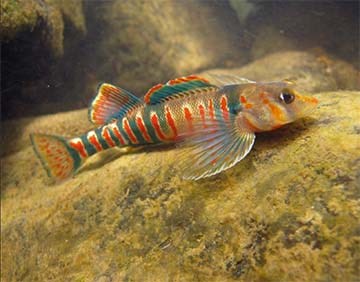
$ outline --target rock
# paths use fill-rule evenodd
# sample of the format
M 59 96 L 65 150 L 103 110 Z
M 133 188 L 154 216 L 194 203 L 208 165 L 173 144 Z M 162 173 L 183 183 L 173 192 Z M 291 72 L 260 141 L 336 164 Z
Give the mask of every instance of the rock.
M 295 80 L 297 87 L 300 91 L 310 92 L 331 91 L 335 89 L 360 90 L 360 72 L 350 64 L 335 58 L 329 55 L 319 48 L 312 52 L 290 51 L 274 53 L 254 61 L 240 68 L 228 69 L 216 69 L 204 72 L 199 74 L 206 77 L 208 73 L 225 74 L 231 74 L 236 75 L 257 81 L 276 81 L 286 79 Z
M 343 2 L 335 1 L 331 3 L 322 1 L 255 1 L 252 5 L 255 12 L 251 13 L 247 18 L 245 26 L 245 30 L 251 42 L 251 61 L 268 54 L 282 50 L 292 51 L 293 50 L 301 51 L 316 48 L 322 48 L 329 54 L 333 55 L 352 64 L 359 69 L 359 40 L 358 36 L 359 26 L 359 4 L 351 1 Z M 241 4 L 244 8 L 239 13 L 246 11 L 246 4 Z M 238 1 L 246 3 L 248 1 Z
M 93 126 L 88 119 L 87 114 L 88 111 L 85 109 L 83 110 L 74 111 L 66 113 L 59 113 L 55 115 L 48 115 L 30 118 L 25 118 L 17 120 L 13 120 L 7 121 L 2 124 L 3 130 L 1 152 L 1 156 L 10 154 L 18 151 L 29 145 L 29 134 L 34 133 L 59 134 L 60 132 L 66 135 L 64 137 L 70 137 L 82 134 L 93 127 Z
M 149 85 L 154 84 L 172 77 L 180 76 L 218 65 L 224 65 L 224 61 L 234 61 L 238 64 L 246 60 L 247 51 L 238 44 L 234 36 L 237 32 L 237 19 L 235 13 L 231 13 L 231 9 L 219 3 L 204 1 L 200 2 L 195 0 L 171 2 L 166 0 L 156 1 L 137 1 L 116 1 L 104 7 L 95 17 L 100 18 L 99 22 L 104 22 L 104 33 L 100 35 L 98 57 L 103 59 L 98 65 L 97 73 L 100 77 L 129 89 L 141 95 L 148 89 Z
M 360 206 L 359 201 L 360 166 L 359 151 L 360 92 L 338 91 L 315 94 L 321 104 L 311 116 L 273 132 L 258 134 L 255 146 L 249 156 L 234 167 L 214 177 L 195 182 L 181 180 L 177 166 L 178 149 L 156 150 L 120 155 L 116 149 L 94 157 L 77 176 L 62 183 L 51 185 L 28 143 L 2 158 L 1 219 L 2 257 L 2 280 L 7 281 L 47 281 L 53 279 L 64 281 L 175 281 L 180 279 L 186 281 L 243 281 L 355 281 L 358 276 L 358 255 Z M 87 127 L 79 116 L 86 116 L 84 111 L 71 113 L 50 116 L 28 121 L 29 126 L 36 124 L 37 131 L 69 135 Z M 22 126 L 25 133 L 30 130 L 22 121 L 13 127 Z M 114 161 L 105 160 L 116 157 Z
M 64 17 L 78 30 L 83 33 L 85 33 L 86 27 L 82 7 L 82 2 L 69 0 L 57 1 L 46 0 L 42 1 L 32 0 L 21 0 L 17 1 L 11 0 L 3 0 L 1 3 L 1 29 L 0 33 L 3 40 L 6 41 L 12 40 L 20 36 L 20 34 L 26 31 L 31 32 L 38 28 L 42 29 L 40 39 L 51 49 L 55 56 L 61 56 L 63 53 L 63 45 Z
M 283 30 L 279 30 L 269 25 L 263 27 L 256 31 L 256 38 L 253 42 L 250 54 L 252 61 L 259 59 L 267 55 L 274 53 L 279 53 L 283 51 L 293 51 L 298 49 L 297 43 L 295 39 L 289 37 L 285 34 L 284 34 Z
M 9 35 L 5 38 L 8 42 L 2 46 L 2 54 L 6 59 L 1 69 L 2 85 L 2 100 L 7 107 L 2 107 L 2 116 L 8 119 L 77 109 L 85 107 L 94 94 L 97 86 L 101 81 L 116 84 L 141 96 L 154 84 L 175 77 L 193 73 L 202 69 L 218 66 L 232 66 L 240 64 L 247 60 L 247 50 L 237 34 L 237 16 L 225 2 L 213 2 L 192 0 L 186 1 L 145 1 L 141 0 L 127 1 L 75 1 L 71 0 L 57 1 L 21 0 L 22 5 L 13 6 L 16 1 L 5 0 L 3 5 L 6 19 L 4 33 Z M 17 19 L 25 20 L 28 12 L 32 17 L 34 22 L 15 25 Z M 84 29 L 86 20 L 87 33 L 82 37 L 81 21 Z M 20 32 L 20 28 L 26 30 L 25 34 Z M 69 19 L 63 23 L 63 17 Z M 36 24 L 43 21 L 43 25 Z M 59 55 L 52 56 L 54 52 Z

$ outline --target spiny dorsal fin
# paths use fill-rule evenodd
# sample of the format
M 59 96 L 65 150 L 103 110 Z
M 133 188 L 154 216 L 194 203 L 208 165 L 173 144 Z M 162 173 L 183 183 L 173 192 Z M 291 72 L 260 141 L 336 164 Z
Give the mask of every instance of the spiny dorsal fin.
M 206 92 L 217 89 L 214 85 L 210 84 L 206 79 L 196 76 L 192 75 L 185 77 L 177 78 L 169 81 L 165 84 L 158 84 L 154 86 L 145 94 L 144 99 L 145 103 L 152 105 L 160 103 L 172 98 L 175 98 L 181 96 L 203 92 Z
M 97 93 L 89 108 L 89 120 L 94 123 L 99 125 L 107 123 L 114 119 L 120 118 L 124 115 L 131 109 L 138 105 L 142 104 L 141 100 L 129 92 L 125 90 L 107 83 L 103 83 L 99 85 Z

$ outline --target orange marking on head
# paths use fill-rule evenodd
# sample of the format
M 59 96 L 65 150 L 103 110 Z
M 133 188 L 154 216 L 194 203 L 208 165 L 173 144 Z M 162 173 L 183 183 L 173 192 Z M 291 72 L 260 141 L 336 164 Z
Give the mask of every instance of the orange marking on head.
M 284 121 L 285 119 L 284 114 L 281 109 L 281 107 L 280 109 L 277 105 L 270 103 L 268 105 L 270 109 L 272 114 L 276 120 L 280 121 Z
M 142 134 L 144 138 L 147 142 L 151 142 L 152 141 L 150 136 L 149 135 L 145 126 L 143 120 L 141 116 L 137 116 L 136 118 L 136 122 L 137 126 Z
M 161 140 L 166 140 L 166 138 L 162 131 L 160 126 L 158 117 L 156 113 L 153 113 L 151 116 L 151 122 L 155 130 L 157 137 Z
M 137 144 L 138 142 L 138 141 L 130 126 L 128 121 L 127 118 L 123 118 L 122 122 L 123 126 L 123 128 L 128 136 L 130 140 L 133 144 Z
M 72 148 L 79 152 L 80 156 L 84 158 L 86 158 L 88 156 L 83 143 L 80 138 L 76 140 L 70 141 L 69 144 Z
M 97 151 L 101 151 L 102 149 L 101 145 L 98 141 L 97 137 L 95 133 L 91 134 L 91 135 L 87 137 L 90 143 L 95 147 Z
M 316 104 L 318 103 L 318 99 L 314 97 L 305 96 L 297 95 L 297 98 L 307 103 L 311 103 Z
M 177 130 L 176 125 L 169 108 L 167 106 L 165 110 L 166 112 L 166 119 L 168 124 L 172 130 L 173 132 L 173 137 L 176 138 L 177 136 Z
M 245 104 L 247 101 L 246 97 L 241 95 L 240 98 L 240 102 L 243 104 Z
M 110 135 L 108 130 L 110 130 L 106 127 L 104 127 L 102 131 L 102 135 L 104 139 L 110 147 L 112 147 L 116 146 L 114 142 L 111 138 L 111 135 Z

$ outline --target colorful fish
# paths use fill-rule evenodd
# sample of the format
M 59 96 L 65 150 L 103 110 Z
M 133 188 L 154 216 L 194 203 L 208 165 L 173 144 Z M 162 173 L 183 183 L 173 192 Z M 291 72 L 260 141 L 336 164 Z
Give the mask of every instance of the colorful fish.
M 34 148 L 49 176 L 57 180 L 64 179 L 74 174 L 89 156 L 116 146 L 122 147 L 129 146 L 133 147 L 153 144 L 176 143 L 185 149 L 179 157 L 179 165 L 184 168 L 184 178 L 194 180 L 214 175 L 233 166 L 247 155 L 253 146 L 256 132 L 273 130 L 308 114 L 317 104 L 316 98 L 301 95 L 291 88 L 291 83 L 286 81 L 278 82 L 256 82 L 230 75 L 212 75 L 211 84 L 207 79 L 196 76 L 181 77 L 153 87 L 148 91 L 142 100 L 125 90 L 106 83 L 101 84 L 89 110 L 89 120 L 100 127 L 73 139 L 67 140 L 61 137 L 41 134 L 31 134 L 31 140 Z

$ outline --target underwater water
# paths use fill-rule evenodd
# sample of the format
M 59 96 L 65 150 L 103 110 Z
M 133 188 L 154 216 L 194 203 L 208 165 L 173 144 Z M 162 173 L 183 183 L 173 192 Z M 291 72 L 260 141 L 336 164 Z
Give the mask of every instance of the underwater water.
M 148 0 L 120 1 L 98 1 L 2 0 L 1 5 L 1 121 L 2 135 L 1 160 L 1 281 L 359 281 L 360 158 L 360 94 L 359 1 Z M 202 79 L 188 80 L 187 90 L 194 90 L 192 83 L 203 83 L 202 77 L 215 84 L 214 77 L 242 77 L 258 83 L 289 81 L 296 91 L 319 101 L 315 110 L 279 129 L 256 133 L 256 139 L 247 156 L 235 165 L 215 175 L 195 181 L 183 179 L 183 172 L 190 174 L 197 169 L 198 159 L 189 157 L 183 168 L 182 145 L 128 150 L 113 148 L 90 157 L 73 177 L 56 182 L 50 179 L 33 149 L 29 134 L 45 134 L 74 138 L 96 128 L 88 119 L 88 106 L 95 103 L 99 83 L 106 82 L 126 89 L 141 99 L 153 85 L 193 74 Z M 225 159 L 239 156 L 235 145 L 226 151 L 219 144 L 228 144 L 231 135 L 224 129 L 213 153 L 229 152 Z M 151 120 L 153 128 L 148 137 L 158 139 L 165 122 L 170 123 L 172 116 L 165 115 L 157 123 Z M 59 165 L 63 168 L 75 154 L 72 148 L 69 159 L 61 156 Z M 94 122 L 102 119 L 104 114 L 100 110 L 92 115 Z M 114 131 L 108 131 L 110 140 L 115 146 Z M 46 160 L 39 148 L 35 146 L 42 161 Z M 89 154 L 90 143 L 84 145 L 85 154 Z M 60 149 L 55 141 L 50 149 Z M 253 107 L 265 100 L 254 100 Z

